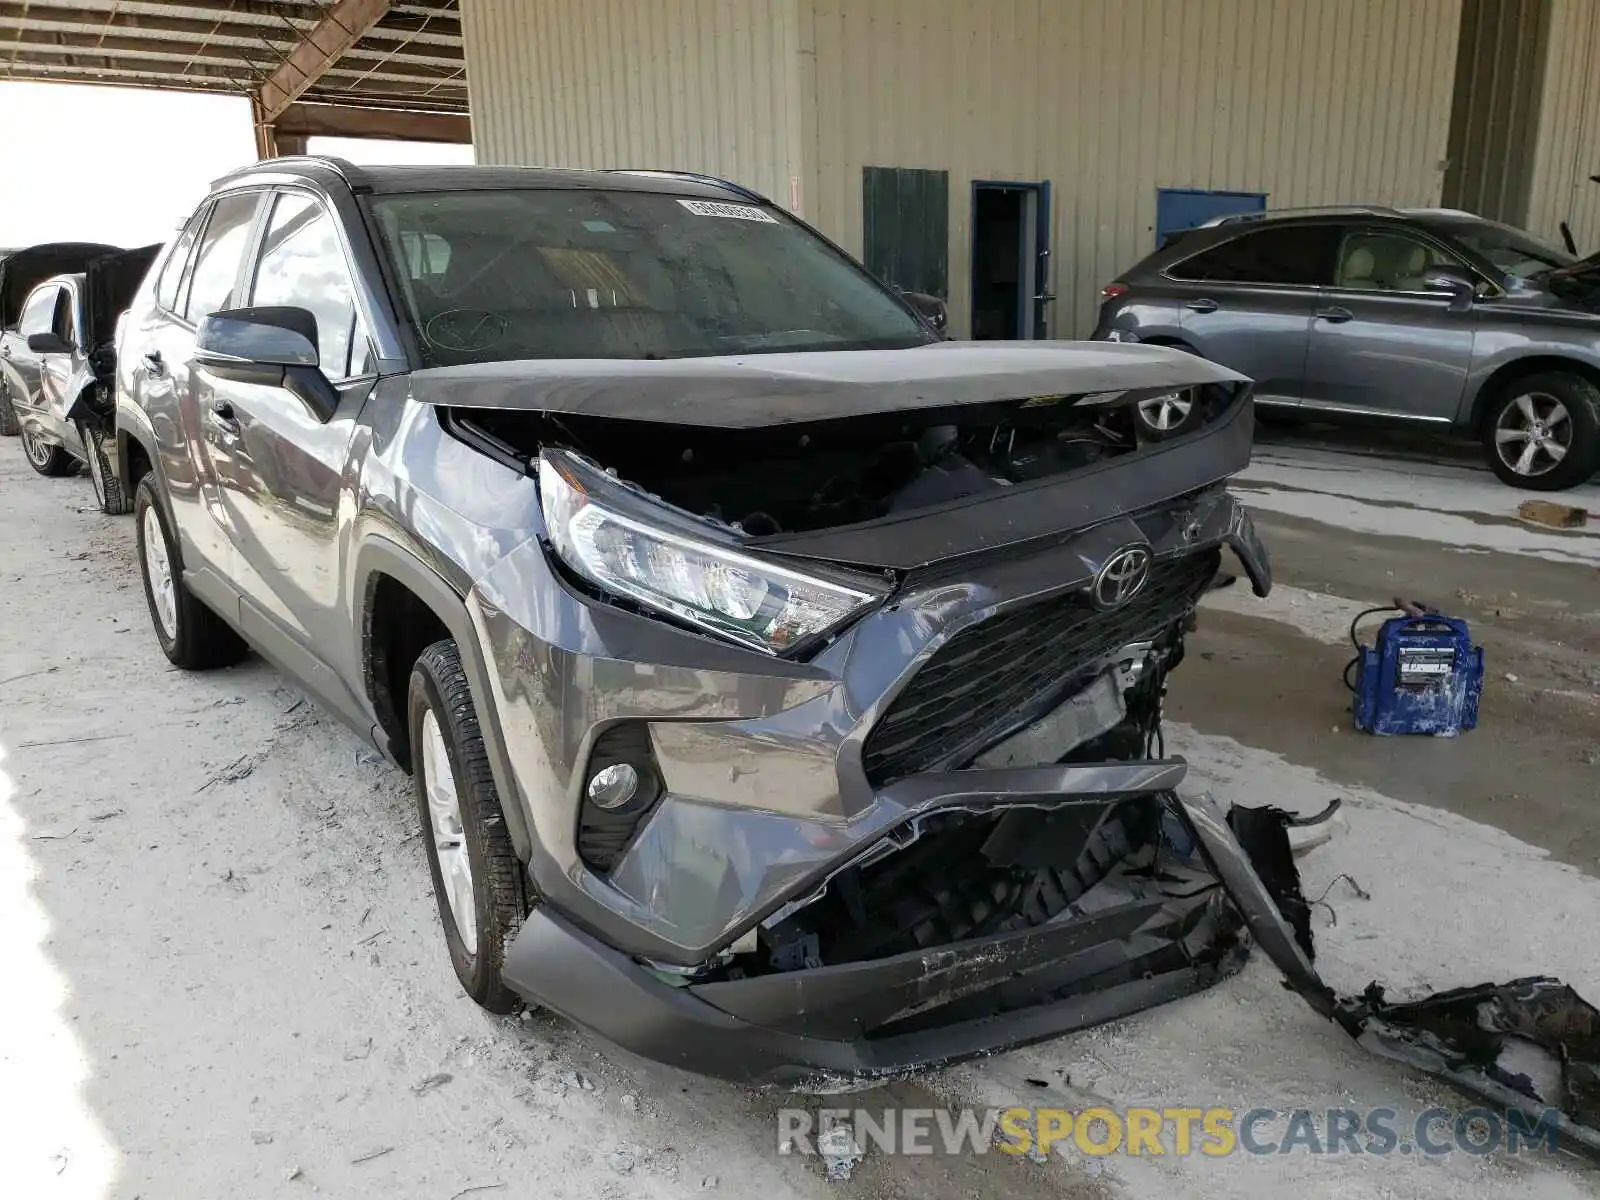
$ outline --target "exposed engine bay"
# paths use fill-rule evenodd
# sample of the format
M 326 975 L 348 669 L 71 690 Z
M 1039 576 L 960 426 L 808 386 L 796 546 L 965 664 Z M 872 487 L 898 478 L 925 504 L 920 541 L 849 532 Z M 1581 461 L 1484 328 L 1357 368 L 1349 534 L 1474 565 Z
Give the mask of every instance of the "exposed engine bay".
M 607 471 L 684 510 L 753 537 L 837 527 L 937 505 L 1066 473 L 1139 449 L 1132 403 L 1105 406 L 1077 403 L 1080 397 L 1052 396 L 908 413 L 876 413 L 826 421 L 744 429 L 710 428 L 682 424 L 512 410 L 460 410 L 458 420 L 525 460 L 549 444 L 567 447 L 602 464 Z
M 1115 898 L 1156 898 L 1173 879 L 1171 863 L 1159 871 L 1164 821 L 1161 797 L 1146 795 L 1124 801 L 940 812 L 894 833 L 831 879 L 824 890 L 774 915 L 760 928 L 757 949 L 721 964 L 733 977 L 879 959 L 1084 917 Z M 1157 640 L 1126 646 L 1112 666 L 1039 719 L 993 742 L 973 759 L 973 767 L 999 767 L 1155 759 L 1165 755 L 1161 724 L 1167 672 L 1182 659 L 1185 615 Z M 1182 896 L 1192 897 L 1206 885 L 1180 872 Z

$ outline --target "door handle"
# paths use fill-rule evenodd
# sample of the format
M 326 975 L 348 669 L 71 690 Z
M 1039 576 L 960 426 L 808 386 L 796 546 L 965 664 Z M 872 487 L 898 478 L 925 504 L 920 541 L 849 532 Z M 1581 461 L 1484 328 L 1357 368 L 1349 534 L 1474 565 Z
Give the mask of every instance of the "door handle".
M 1216 301 L 1206 298 L 1199 298 L 1186 302 L 1185 307 L 1192 311 L 1199 313 L 1211 313 L 1217 311 L 1219 307 Z
M 1313 316 L 1331 323 L 1343 323 L 1353 319 L 1354 313 L 1350 310 L 1342 306 L 1333 306 L 1316 310 Z

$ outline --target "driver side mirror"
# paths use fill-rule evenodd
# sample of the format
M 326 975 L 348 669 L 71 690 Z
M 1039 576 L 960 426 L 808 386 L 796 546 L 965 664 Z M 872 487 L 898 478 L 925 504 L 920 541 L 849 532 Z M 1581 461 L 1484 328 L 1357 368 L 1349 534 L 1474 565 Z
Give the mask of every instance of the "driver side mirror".
M 72 346 L 53 331 L 45 331 L 28 335 L 26 341 L 27 349 L 36 354 L 65 353 L 71 352 Z
M 1437 266 L 1428 269 L 1422 276 L 1423 284 L 1428 290 L 1446 293 L 1451 296 L 1449 311 L 1465 311 L 1471 307 L 1477 297 L 1478 278 L 1462 268 L 1451 266 Z
M 942 336 L 946 335 L 948 323 L 948 312 L 946 302 L 937 296 L 902 289 L 900 295 Z
M 290 306 L 260 306 L 215 312 L 204 318 L 198 327 L 193 362 L 217 378 L 285 389 L 300 398 L 320 421 L 327 422 L 338 407 L 339 394 L 319 366 L 317 319 L 309 310 Z

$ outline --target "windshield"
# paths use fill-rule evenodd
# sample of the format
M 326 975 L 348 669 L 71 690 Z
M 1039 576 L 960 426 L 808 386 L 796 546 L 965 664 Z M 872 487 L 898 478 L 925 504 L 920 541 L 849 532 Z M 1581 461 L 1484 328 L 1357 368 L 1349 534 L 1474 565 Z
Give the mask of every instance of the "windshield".
M 1526 279 L 1543 272 L 1573 263 L 1577 259 L 1564 250 L 1522 230 L 1489 221 L 1475 220 L 1446 222 L 1436 226 L 1436 230 L 1452 238 L 1491 263 L 1504 274 L 1519 279 Z
M 533 189 L 384 195 L 370 201 L 427 365 L 552 358 L 666 358 L 788 351 L 904 348 L 937 340 L 897 299 L 855 264 L 774 208 L 641 192 Z

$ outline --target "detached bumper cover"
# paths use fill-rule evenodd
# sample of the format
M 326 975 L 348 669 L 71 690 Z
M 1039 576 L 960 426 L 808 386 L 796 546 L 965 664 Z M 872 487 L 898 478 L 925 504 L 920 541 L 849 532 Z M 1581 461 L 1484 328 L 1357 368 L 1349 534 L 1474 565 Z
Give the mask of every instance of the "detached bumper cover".
M 1188 897 L 1118 903 L 1069 922 L 887 959 L 695 986 L 673 987 L 640 963 L 592 938 L 548 909 L 537 909 L 509 949 L 504 974 L 511 988 L 643 1056 L 703 1074 L 821 1093 L 856 1089 L 887 1078 L 1010 1049 L 1079 1030 L 1197 992 L 1240 969 L 1247 954 L 1242 925 L 1309 1004 L 1373 1052 L 1445 1080 L 1484 1103 L 1521 1114 L 1529 1131 L 1549 1130 L 1564 1149 L 1600 1161 L 1600 1012 L 1560 981 L 1541 977 L 1450 991 L 1406 1003 L 1390 1003 L 1376 983 L 1356 997 L 1340 997 L 1320 979 L 1312 963 L 1311 926 L 1285 831 L 1287 815 L 1273 808 L 1235 808 L 1227 817 L 1209 797 L 1172 795 L 1169 809 L 1193 837 L 1220 886 Z M 1538 1082 L 1509 1063 L 1513 1042 L 1545 1051 L 1557 1086 Z M 1011 989 L 1000 1015 L 965 1017 L 963 999 L 983 996 L 990 1011 L 998 989 Z M 904 1031 L 869 1037 L 853 1033 L 889 1014 L 909 1014 Z
M 506 983 L 528 999 L 580 1022 L 638 1054 L 699 1073 L 814 1091 L 841 1090 L 1034 1042 L 1091 1026 L 1196 992 L 1239 970 L 1246 958 L 1245 925 L 1272 938 L 1276 913 L 1259 881 L 1239 900 L 1227 886 L 1229 875 L 1252 879 L 1244 852 L 1204 798 L 1178 800 L 1192 836 L 1208 847 L 1218 837 L 1226 868 L 1188 894 L 1116 896 L 1076 919 L 915 953 L 736 980 L 674 986 L 639 962 L 592 937 L 546 907 L 535 910 L 506 954 Z M 1289 935 L 1281 943 L 1298 954 Z

